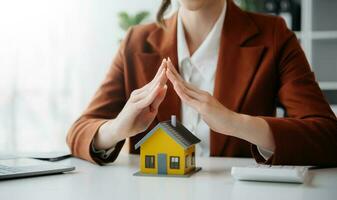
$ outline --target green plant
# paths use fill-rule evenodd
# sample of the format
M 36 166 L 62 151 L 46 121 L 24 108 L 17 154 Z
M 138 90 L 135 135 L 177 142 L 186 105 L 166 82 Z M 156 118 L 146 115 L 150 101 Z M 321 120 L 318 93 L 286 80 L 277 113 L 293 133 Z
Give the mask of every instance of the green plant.
M 249 11 L 256 12 L 260 11 L 262 7 L 263 1 L 259 0 L 236 0 L 238 3 L 241 9 L 242 8 L 244 10 Z
M 126 31 L 130 28 L 129 27 L 139 24 L 149 16 L 149 12 L 145 11 L 141 11 L 141 12 L 134 14 L 136 15 L 131 15 L 126 12 L 122 12 L 118 13 L 119 21 L 119 26 L 125 31 Z

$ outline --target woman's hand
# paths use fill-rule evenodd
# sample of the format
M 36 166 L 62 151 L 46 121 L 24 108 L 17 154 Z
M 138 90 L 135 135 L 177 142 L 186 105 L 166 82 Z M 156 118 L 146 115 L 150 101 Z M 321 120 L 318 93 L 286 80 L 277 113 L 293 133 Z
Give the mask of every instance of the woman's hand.
M 159 106 L 163 100 L 166 94 L 167 88 L 166 81 L 167 83 L 166 70 L 166 63 L 164 59 L 154 79 L 149 83 L 143 87 L 132 92 L 130 97 L 123 109 L 120 113 L 117 118 L 120 124 L 123 124 L 123 132 L 126 132 L 124 136 L 127 137 L 133 136 L 137 134 L 146 130 L 152 122 L 156 116 L 158 111 Z
M 168 78 L 172 83 L 176 92 L 183 102 L 195 109 L 200 114 L 202 118 L 213 131 L 243 139 L 251 143 L 269 150 L 274 151 L 275 145 L 273 134 L 268 124 L 264 119 L 234 112 L 228 109 L 224 106 L 214 97 L 207 92 L 203 91 L 184 81 L 174 67 L 170 59 L 167 62 L 167 67 L 166 74 Z
M 95 142 L 94 144 L 97 149 L 105 149 L 109 148 L 114 145 L 119 141 L 124 139 L 135 135 L 146 130 L 150 125 L 156 116 L 158 111 L 159 106 L 165 97 L 167 89 L 166 64 L 166 60 L 164 59 L 153 80 L 141 88 L 133 91 L 130 96 L 130 97 L 122 110 L 116 118 L 105 123 L 101 126 L 95 138 Z
M 169 59 L 167 62 L 167 69 L 166 74 L 169 79 L 172 83 L 176 92 L 182 101 L 196 110 L 200 114 L 202 118 L 208 125 L 214 131 L 228 135 L 231 135 L 235 131 L 234 120 L 236 116 L 236 113 L 231 111 L 221 104 L 217 99 L 207 92 L 203 91 L 188 83 L 184 81 L 174 67 L 171 61 Z

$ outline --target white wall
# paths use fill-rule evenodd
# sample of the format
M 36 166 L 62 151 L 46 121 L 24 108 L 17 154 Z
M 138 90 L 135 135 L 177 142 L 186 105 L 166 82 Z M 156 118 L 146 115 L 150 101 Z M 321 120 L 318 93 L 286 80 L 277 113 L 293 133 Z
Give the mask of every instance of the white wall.
M 118 11 L 126 11 L 133 13 L 142 10 L 152 11 L 151 22 L 161 0 L 28 0 L 0 0 L 0 148 L 0 152 L 31 151 L 49 151 L 66 149 L 65 138 L 66 132 L 71 124 L 79 115 L 87 104 L 104 77 L 118 47 L 118 42 L 123 36 L 123 31 L 118 27 L 117 16 Z

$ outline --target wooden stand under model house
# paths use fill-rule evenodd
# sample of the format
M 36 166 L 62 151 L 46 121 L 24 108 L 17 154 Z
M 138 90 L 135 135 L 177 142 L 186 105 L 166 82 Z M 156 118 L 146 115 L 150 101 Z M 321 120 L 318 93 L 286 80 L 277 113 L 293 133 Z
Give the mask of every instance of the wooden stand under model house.
M 133 175 L 158 176 L 178 176 L 187 177 L 201 169 L 195 166 L 195 144 L 199 143 L 200 139 L 198 138 L 180 123 L 176 121 L 176 116 L 172 116 L 170 121 L 161 122 L 142 138 L 135 146 L 136 149 L 140 147 L 140 171 Z

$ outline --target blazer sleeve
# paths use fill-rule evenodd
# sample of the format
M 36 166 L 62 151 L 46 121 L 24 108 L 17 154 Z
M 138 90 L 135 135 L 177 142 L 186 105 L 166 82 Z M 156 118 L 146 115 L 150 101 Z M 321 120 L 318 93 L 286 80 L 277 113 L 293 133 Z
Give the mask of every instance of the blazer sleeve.
M 277 18 L 275 25 L 274 55 L 275 59 L 275 64 L 278 68 L 279 85 L 277 94 L 280 102 L 285 108 L 288 116 L 286 118 L 266 117 L 261 117 L 266 120 L 270 127 L 274 137 L 276 147 L 273 156 L 265 161 L 258 152 L 255 145 L 252 146 L 253 155 L 258 162 L 264 162 L 268 164 L 295 165 L 308 165 L 331 166 L 337 165 L 337 122 L 336 117 L 324 97 L 315 79 L 314 73 L 311 70 L 304 53 L 294 33 L 287 28 L 282 18 Z
M 84 112 L 74 123 L 70 129 L 67 136 L 67 143 L 73 155 L 80 158 L 87 160 L 94 163 L 100 164 L 114 161 L 117 157 L 125 141 L 121 141 L 116 144 L 115 149 L 106 159 L 103 159 L 92 151 L 91 144 L 96 133 L 101 125 L 111 119 L 115 118 L 123 108 L 126 102 L 124 68 L 126 60 L 125 59 L 125 48 L 130 37 L 132 30 L 131 28 L 127 34 L 126 38 L 122 42 L 118 51 L 103 82 L 95 94 L 94 97 Z

